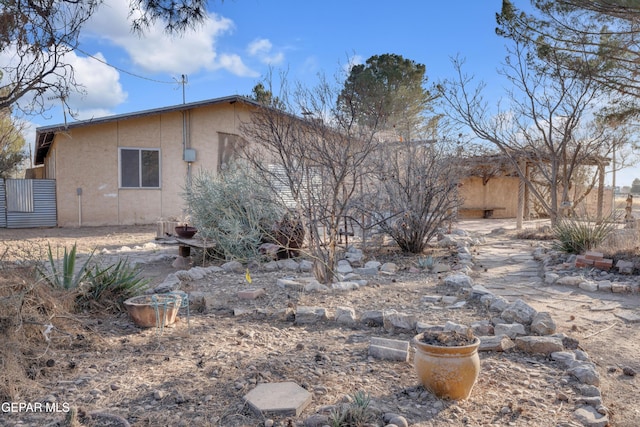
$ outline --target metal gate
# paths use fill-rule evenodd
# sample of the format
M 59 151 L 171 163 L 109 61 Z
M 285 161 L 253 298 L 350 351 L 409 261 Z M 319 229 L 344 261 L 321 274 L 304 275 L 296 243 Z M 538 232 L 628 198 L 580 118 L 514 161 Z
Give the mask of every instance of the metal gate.
M 0 179 L 0 227 L 15 228 L 55 227 L 57 223 L 56 194 L 55 180 L 45 179 Z

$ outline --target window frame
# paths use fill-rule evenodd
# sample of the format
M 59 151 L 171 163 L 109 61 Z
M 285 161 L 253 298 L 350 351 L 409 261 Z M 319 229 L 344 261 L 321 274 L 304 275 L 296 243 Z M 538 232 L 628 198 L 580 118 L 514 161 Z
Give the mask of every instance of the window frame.
M 160 148 L 136 147 L 118 147 L 118 185 L 119 189 L 134 190 L 162 189 L 162 160 Z M 123 161 L 122 163 L 123 155 L 122 157 L 123 150 L 134 151 L 138 152 L 138 186 L 124 186 L 123 183 Z M 143 176 L 142 152 L 146 151 L 151 152 L 156 152 L 158 158 L 157 162 L 158 178 L 158 186 L 142 186 Z

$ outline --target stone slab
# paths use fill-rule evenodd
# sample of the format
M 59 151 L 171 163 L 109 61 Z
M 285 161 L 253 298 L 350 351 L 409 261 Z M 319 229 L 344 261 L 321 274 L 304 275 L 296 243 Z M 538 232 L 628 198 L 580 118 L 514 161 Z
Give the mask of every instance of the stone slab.
M 371 345 L 386 347 L 405 351 L 405 352 L 409 350 L 409 341 L 389 339 L 378 337 L 371 337 Z
M 634 311 L 626 310 L 620 310 L 615 313 L 617 317 L 629 323 L 640 323 L 640 313 Z
M 312 402 L 312 394 L 300 386 L 293 382 L 282 382 L 280 383 L 266 383 L 260 384 L 244 396 L 244 399 L 257 415 L 299 416 L 304 409 Z
M 369 349 L 369 355 L 377 359 L 396 361 L 408 361 L 409 357 L 409 342 L 405 341 L 382 338 L 372 337 Z
M 612 311 L 617 309 L 621 307 L 620 303 L 615 302 L 611 302 L 605 303 L 603 302 L 599 302 L 589 306 L 590 311 Z
M 248 288 L 250 289 L 245 289 L 238 292 L 237 296 L 239 299 L 250 300 L 256 299 L 266 294 L 266 291 L 262 288 Z

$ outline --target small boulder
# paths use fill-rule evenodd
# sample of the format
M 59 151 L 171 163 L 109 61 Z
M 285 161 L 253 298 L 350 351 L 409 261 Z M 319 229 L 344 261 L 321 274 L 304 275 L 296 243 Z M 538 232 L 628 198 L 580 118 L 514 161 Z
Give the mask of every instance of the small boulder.
M 548 312 L 538 312 L 534 317 L 532 321 L 530 329 L 533 334 L 538 335 L 551 335 L 555 334 L 557 327 L 556 323 Z
M 520 323 L 524 325 L 529 325 L 532 323 L 533 319 L 537 313 L 535 309 L 521 299 L 518 299 L 515 301 L 502 311 L 501 317 L 508 322 L 516 323 Z

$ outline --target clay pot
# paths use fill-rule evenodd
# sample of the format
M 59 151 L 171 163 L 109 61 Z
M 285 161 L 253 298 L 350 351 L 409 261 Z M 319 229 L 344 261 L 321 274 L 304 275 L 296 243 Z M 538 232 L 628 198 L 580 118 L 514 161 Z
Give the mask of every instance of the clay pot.
M 480 362 L 477 350 L 481 341 L 476 337 L 471 345 L 451 346 L 444 346 L 428 344 L 423 341 L 424 334 L 419 334 L 411 341 L 416 350 L 414 358 L 414 368 L 424 388 L 430 391 L 439 398 L 457 400 L 467 399 L 471 392 L 480 372 Z
M 155 294 L 151 295 L 143 295 L 130 298 L 123 302 L 129 315 L 136 325 L 140 327 L 155 327 L 166 326 L 174 323 L 181 305 L 182 299 L 179 295 L 171 294 Z
M 197 228 L 184 225 L 185 226 L 179 226 L 175 227 L 175 231 L 178 236 L 182 238 L 191 238 L 198 232 Z

